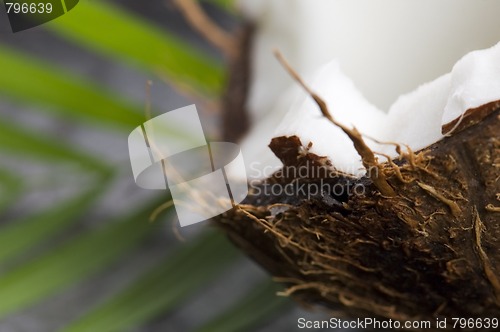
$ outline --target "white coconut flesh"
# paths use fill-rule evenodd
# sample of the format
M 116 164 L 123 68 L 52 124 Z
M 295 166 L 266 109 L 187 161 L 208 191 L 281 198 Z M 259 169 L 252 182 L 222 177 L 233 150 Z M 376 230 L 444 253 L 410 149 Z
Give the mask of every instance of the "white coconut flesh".
M 315 92 L 325 100 L 333 117 L 342 124 L 355 127 L 364 135 L 381 142 L 393 142 L 408 146 L 415 151 L 426 147 L 444 138 L 442 127 L 462 117 L 466 111 L 500 100 L 500 21 L 497 16 L 500 11 L 500 0 L 240 0 L 241 12 L 256 24 L 252 53 L 252 82 L 247 106 L 253 122 L 252 130 L 241 145 L 250 178 L 266 178 L 282 165 L 267 147 L 273 137 L 297 135 L 305 146 L 312 142 L 311 153 L 328 157 L 337 170 L 360 177 L 365 173 L 359 156 L 349 138 L 338 128 L 322 116 L 314 101 L 292 79 L 273 55 L 273 50 L 278 49 Z M 394 145 L 377 143 L 367 137 L 366 142 L 373 151 L 397 157 Z

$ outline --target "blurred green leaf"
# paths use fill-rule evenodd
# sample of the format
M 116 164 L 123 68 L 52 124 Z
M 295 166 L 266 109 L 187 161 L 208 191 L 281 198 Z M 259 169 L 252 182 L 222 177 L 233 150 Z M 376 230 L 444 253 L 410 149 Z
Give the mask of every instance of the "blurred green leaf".
M 23 182 L 21 178 L 15 174 L 10 171 L 5 170 L 0 168 L 0 213 L 4 210 L 22 194 L 23 190 Z
M 18 255 L 23 253 L 43 242 L 49 241 L 55 234 L 59 233 L 67 227 L 67 225 L 77 220 L 99 197 L 104 191 L 108 181 L 105 181 L 91 189 L 76 197 L 60 203 L 51 208 L 46 211 L 41 212 L 37 212 L 20 220 L 11 221 L 5 226 L 1 228 L 0 235 L 0 267 L 16 258 Z
M 0 46 L 0 63 L 6 68 L 0 76 L 0 93 L 10 99 L 14 99 L 23 104 L 34 104 L 40 107 L 58 112 L 66 118 L 90 120 L 95 124 L 107 127 L 119 127 L 130 131 L 145 121 L 145 115 L 137 111 L 143 107 L 134 106 L 130 103 L 111 93 L 104 88 L 95 84 L 63 71 L 47 62 L 41 61 L 9 49 Z M 190 132 L 181 128 L 162 123 L 164 133 L 169 133 L 173 139 L 180 139 L 188 141 L 193 139 Z
M 84 152 L 78 150 L 73 146 L 69 145 L 54 137 L 50 137 L 37 132 L 33 132 L 15 125 L 0 121 L 0 149 L 12 154 L 18 155 L 35 159 L 41 159 L 52 162 L 59 161 L 72 162 L 91 171 L 97 171 L 102 174 L 111 174 L 111 167 L 93 157 L 88 155 Z
M 218 95 L 223 89 L 225 74 L 222 64 L 172 34 L 119 7 L 100 2 L 81 1 L 80 5 L 67 14 L 44 26 L 86 50 L 101 52 L 114 61 L 124 61 L 156 75 L 170 79 L 178 88 L 205 94 L 209 96 Z M 0 275 L 0 318 L 18 310 L 24 309 L 102 270 L 112 268 L 112 263 L 146 238 L 154 229 L 146 220 L 156 203 L 132 215 L 128 213 L 111 224 L 97 229 L 83 231 L 79 234 L 51 247 Z M 145 323 L 181 305 L 198 289 L 223 272 L 238 254 L 221 235 L 210 233 L 192 241 L 116 294 L 105 300 L 64 330 L 71 331 L 121 331 Z M 33 105 L 41 111 L 51 111 L 72 121 L 84 120 L 103 129 L 121 129 L 130 130 L 144 121 L 142 107 L 100 85 L 63 70 L 56 64 L 38 60 L 24 53 L 0 46 L 0 95 L 22 104 Z M 56 202 L 53 208 L 36 213 L 23 220 L 8 223 L 0 229 L 0 265 L 51 239 L 54 235 L 84 214 L 106 189 L 105 180 L 115 173 L 110 166 L 58 137 L 35 132 L 21 125 L 0 121 L 0 150 L 21 156 L 29 162 L 33 159 L 48 161 L 52 166 L 70 162 L 81 166 L 86 173 L 98 171 L 102 185 L 62 202 Z M 231 308 L 202 327 L 199 331 L 237 331 L 253 327 L 264 321 L 286 305 L 284 300 L 275 297 L 273 283 L 265 283 Z M 21 188 L 15 177 L 7 173 L 4 180 L 0 169 L 0 186 L 9 192 Z M 233 0 L 205 0 L 230 11 L 234 8 Z M 181 128 L 167 128 L 172 135 L 182 139 L 190 133 Z M 0 195 L 0 210 L 4 203 Z
M 64 71 L 48 62 L 39 60 L 8 48 L 0 46 L 0 63 L 2 67 L 2 73 L 0 77 L 0 94 L 6 97 L 24 103 L 36 105 L 41 108 L 49 109 L 58 112 L 67 118 L 76 119 L 92 120 L 94 124 L 107 125 L 107 128 L 112 127 L 125 126 L 126 130 L 131 130 L 143 122 L 145 118 L 142 112 L 143 107 L 134 105 L 120 97 L 114 95 L 104 87 L 78 77 L 71 73 Z
M 45 25 L 51 30 L 66 37 L 71 41 L 107 54 L 115 59 L 122 59 L 130 62 L 156 74 L 167 77 L 173 83 L 183 87 L 193 88 L 209 95 L 218 95 L 222 90 L 224 78 L 224 70 L 222 64 L 203 52 L 170 33 L 157 27 L 143 19 L 118 7 L 108 3 L 93 1 L 86 1 L 67 14 Z
M 221 234 L 211 232 L 186 244 L 176 253 L 164 261 L 122 292 L 94 310 L 80 320 L 64 329 L 65 332 L 102 331 L 121 331 L 144 323 L 157 316 L 163 314 L 177 306 L 184 300 L 212 278 L 222 273 L 224 267 L 237 257 L 237 252 Z
M 222 332 L 245 331 L 251 331 L 256 326 L 269 319 L 278 312 L 287 308 L 290 304 L 289 300 L 275 295 L 279 288 L 276 283 L 269 280 L 259 285 L 247 294 L 242 299 L 220 315 L 196 330 L 196 332 Z
M 153 205 L 149 205 L 138 213 L 122 218 L 105 227 L 83 233 L 75 238 L 68 239 L 65 244 L 52 249 L 52 251 L 0 276 L 0 318 L 19 309 L 24 308 L 104 268 L 109 266 L 113 261 L 122 256 L 136 245 L 155 229 L 147 220 L 152 210 L 158 203 Z

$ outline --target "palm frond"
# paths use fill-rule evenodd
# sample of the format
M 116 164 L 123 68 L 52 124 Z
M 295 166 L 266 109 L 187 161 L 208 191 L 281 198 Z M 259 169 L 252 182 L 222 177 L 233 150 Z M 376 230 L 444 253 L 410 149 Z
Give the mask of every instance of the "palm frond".
M 85 179 L 86 185 L 76 188 L 73 195 L 54 200 L 50 206 L 38 209 L 22 206 L 13 211 L 8 211 L 31 192 L 31 178 L 13 166 L 0 164 L 0 323 L 14 314 L 43 303 L 53 297 L 104 271 L 109 271 L 117 261 L 134 252 L 166 226 L 165 220 L 154 223 L 148 222 L 152 211 L 169 197 L 159 193 L 155 201 L 149 197 L 142 203 L 127 207 L 117 215 L 107 214 L 96 220 L 92 212 L 112 194 L 113 188 L 131 178 L 128 162 L 120 163 L 97 156 L 89 149 L 49 132 L 36 132 L 22 121 L 2 119 L 0 123 L 0 152 L 3 160 L 13 158 L 20 164 L 39 165 L 56 176 L 60 166 L 68 166 L 80 178 Z M 80 1 L 79 5 L 67 14 L 45 25 L 50 33 L 62 37 L 67 42 L 101 57 L 139 69 L 156 78 L 166 78 L 177 88 L 194 91 L 209 98 L 217 98 L 222 91 L 225 81 L 224 63 L 174 34 L 110 2 Z M 142 326 L 195 298 L 196 291 L 208 286 L 215 279 L 222 278 L 226 270 L 242 258 L 221 234 L 203 230 L 202 234 L 181 245 L 174 245 L 175 250 L 149 268 L 142 270 L 139 276 L 120 290 L 93 303 L 90 309 L 80 312 L 79 318 L 64 327 L 62 331 L 122 331 L 134 326 Z M 127 133 L 144 121 L 143 106 L 102 83 L 80 76 L 56 64 L 5 45 L 0 40 L 0 97 L 21 108 L 29 107 L 49 120 L 64 120 L 73 126 L 98 130 L 120 137 L 126 146 Z M 257 286 L 200 327 L 199 331 L 233 331 L 248 330 L 263 323 L 290 305 L 287 300 L 275 297 L 275 284 L 266 282 Z M 189 133 L 181 128 L 164 128 L 173 138 L 190 140 Z M 231 0 L 206 0 L 230 13 L 234 8 Z

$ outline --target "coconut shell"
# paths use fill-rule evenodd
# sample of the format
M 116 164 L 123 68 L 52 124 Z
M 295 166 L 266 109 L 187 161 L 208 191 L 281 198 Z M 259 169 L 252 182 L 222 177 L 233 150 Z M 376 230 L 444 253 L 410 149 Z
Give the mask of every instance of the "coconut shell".
M 283 168 L 268 179 L 250 184 L 250 194 L 241 205 L 218 218 L 217 225 L 226 232 L 232 241 L 286 287 L 282 294 L 291 296 L 301 303 L 323 306 L 346 318 L 377 317 L 396 320 L 433 320 L 437 317 L 500 317 L 500 103 L 491 103 L 482 108 L 468 111 L 463 119 L 445 125 L 442 131 L 450 135 L 421 151 L 403 153 L 399 147 L 400 157 L 380 164 L 378 169 L 395 192 L 393 198 L 382 195 L 370 176 L 357 179 L 335 170 L 326 156 L 319 156 L 308 152 L 315 142 L 302 142 L 298 136 L 274 138 L 269 146 L 283 164 Z M 248 78 L 248 67 L 240 68 L 232 66 L 233 79 L 239 80 L 239 70 Z M 229 86 L 228 91 L 247 91 L 248 86 L 240 81 L 236 87 Z M 230 102 L 243 110 L 244 101 L 240 92 L 237 99 Z M 226 136 L 234 142 L 239 129 Z M 234 107 L 225 111 L 234 119 Z M 248 66 L 248 57 L 240 62 Z M 244 43 L 248 48 L 250 43 L 245 39 Z
M 377 316 L 395 320 L 430 319 L 437 317 L 500 317 L 500 110 L 496 110 L 480 122 L 419 152 L 406 154 L 391 163 L 383 163 L 383 170 L 389 183 L 397 193 L 395 197 L 383 197 L 368 177 L 354 180 L 328 166 L 327 158 L 307 153 L 307 146 L 297 137 L 276 137 L 270 146 L 286 166 L 271 178 L 251 185 L 251 193 L 240 207 L 227 213 L 219 219 L 219 224 L 239 247 L 276 277 L 289 285 L 287 293 L 302 302 L 323 305 L 352 317 Z M 297 190 L 273 196 L 286 186 Z M 304 188 L 323 188 L 308 195 Z

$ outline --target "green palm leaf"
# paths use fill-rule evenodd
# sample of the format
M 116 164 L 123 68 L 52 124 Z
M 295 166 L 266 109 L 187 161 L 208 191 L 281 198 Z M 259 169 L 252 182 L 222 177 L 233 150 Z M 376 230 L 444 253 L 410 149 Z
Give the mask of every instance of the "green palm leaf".
M 0 47 L 0 62 L 2 66 L 2 75 L 0 75 L 0 94 L 19 103 L 35 105 L 43 110 L 50 110 L 62 115 L 69 119 L 76 120 L 92 120 L 92 123 L 102 126 L 120 126 L 130 130 L 144 121 L 143 108 L 113 94 L 104 87 L 92 82 L 84 80 L 71 73 L 62 70 L 56 66 L 47 62 L 36 59 L 5 47 Z
M 129 163 L 118 164 L 96 157 L 92 152 L 52 134 L 35 132 L 19 121 L 0 121 L 0 152 L 3 158 L 13 155 L 21 161 L 46 167 L 65 166 L 79 169 L 77 175 L 89 179 L 89 186 L 77 190 L 75 196 L 59 200 L 50 207 L 35 211 L 28 209 L 22 217 L 2 213 L 21 196 L 28 195 L 26 182 L 31 180 L 15 170 L 0 168 L 0 217 L 4 222 L 0 222 L 0 319 L 38 304 L 92 276 L 112 268 L 112 264 L 137 248 L 165 223 L 150 224 L 148 220 L 153 210 L 165 199 L 143 204 L 139 209 L 127 207 L 116 220 L 101 220 L 103 226 L 86 228 L 85 219 L 92 215 L 91 210 L 106 198 L 112 186 L 124 180 L 120 177 L 124 173 L 131 178 Z M 155 77 L 166 78 L 176 87 L 212 98 L 219 96 L 225 83 L 225 69 L 221 62 L 173 34 L 136 15 L 110 3 L 81 1 L 79 5 L 67 14 L 45 25 L 51 33 L 62 37 L 68 42 L 100 56 L 138 68 Z M 65 327 L 63 331 L 121 331 L 145 324 L 193 298 L 197 290 L 207 285 L 212 279 L 221 277 L 228 266 L 240 257 L 221 235 L 207 231 L 176 250 L 121 290 L 81 314 L 79 319 Z M 0 97 L 15 103 L 17 107 L 29 106 L 50 119 L 62 118 L 76 126 L 86 126 L 118 135 L 126 142 L 126 134 L 144 121 L 143 106 L 115 92 L 112 88 L 82 77 L 49 62 L 4 45 L 0 43 Z M 269 282 L 259 286 L 201 327 L 199 331 L 224 331 L 247 330 L 259 325 L 287 306 L 288 301 L 274 297 L 275 287 Z M 183 128 L 165 128 L 166 132 L 178 139 L 191 139 Z M 207 0 L 229 12 L 234 8 L 231 0 Z M 62 242 L 51 245 L 51 240 L 63 233 L 68 234 Z M 78 223 L 83 230 L 76 234 L 67 230 Z M 33 251 L 43 246 L 43 250 Z
M 1 229 L 0 236 L 0 268 L 7 263 L 12 261 L 21 254 L 27 252 L 29 249 L 49 240 L 66 228 L 69 224 L 77 220 L 78 217 L 83 215 L 85 212 L 99 197 L 109 181 L 105 181 L 80 194 L 76 197 L 60 203 L 56 206 L 23 218 L 19 220 L 10 221 L 6 226 Z
M 23 189 L 24 184 L 21 178 L 14 173 L 0 168 L 0 214 L 12 203 L 20 196 L 22 195 Z
M 76 147 L 68 145 L 53 137 L 39 133 L 35 134 L 24 128 L 12 124 L 8 124 L 4 122 L 0 122 L 0 150 L 13 154 L 30 158 L 31 159 L 40 159 L 53 162 L 56 161 L 75 163 L 87 169 L 87 171 L 95 171 L 103 174 L 107 174 L 111 172 L 110 167 L 102 162 L 82 151 L 78 151 Z
M 156 74 L 167 78 L 177 85 L 195 88 L 207 94 L 218 94 L 222 91 L 223 77 L 223 68 L 221 64 L 209 56 L 166 31 L 161 30 L 153 25 L 108 3 L 98 2 L 84 2 L 73 11 L 57 20 L 47 24 L 50 29 L 72 41 L 119 60 L 123 60 Z
M 101 229 L 91 230 L 67 241 L 60 246 L 54 248 L 49 252 L 4 274 L 0 278 L 0 294 L 2 294 L 2 301 L 0 301 L 0 318 L 14 311 L 33 304 L 47 296 L 61 290 L 103 268 L 139 244 L 144 237 L 154 230 L 148 220 L 152 207 L 159 203 L 155 203 L 133 214 L 122 218 Z
M 146 274 L 128 288 L 97 308 L 79 321 L 63 330 L 69 332 L 92 331 L 122 331 L 129 327 L 139 325 L 173 308 L 212 278 L 223 272 L 223 267 L 234 260 L 236 252 L 220 234 L 205 234 L 202 238 L 190 242 L 172 256 L 168 258 Z

